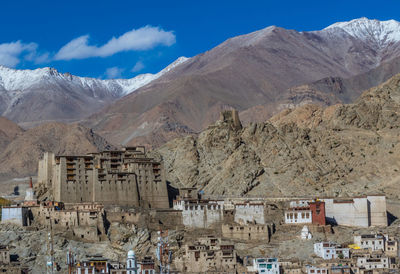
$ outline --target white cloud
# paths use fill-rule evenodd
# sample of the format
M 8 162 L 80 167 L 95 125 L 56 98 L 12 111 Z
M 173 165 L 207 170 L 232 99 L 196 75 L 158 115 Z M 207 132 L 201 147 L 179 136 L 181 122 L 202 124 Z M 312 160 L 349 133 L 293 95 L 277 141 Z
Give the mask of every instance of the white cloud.
M 131 71 L 133 72 L 137 72 L 142 70 L 145 66 L 144 66 L 143 62 L 139 61 L 134 65 L 134 66 Z
M 36 43 L 29 43 L 27 44 L 20 41 L 15 41 L 17 42 L 13 42 L 0 44 L 0 64 L 9 67 L 15 67 L 20 62 L 20 58 L 22 54 L 28 54 L 28 55 L 36 52 L 37 48 L 38 47 Z
M 101 46 L 89 45 L 89 35 L 85 35 L 74 39 L 61 48 L 55 56 L 55 60 L 60 60 L 83 59 L 91 57 L 107 57 L 123 51 L 147 50 L 160 45 L 170 46 L 175 43 L 176 38 L 172 31 L 165 31 L 158 27 L 146 26 L 141 28 L 132 30 L 116 38 L 114 37 L 105 44 Z
M 115 67 L 111 67 L 107 69 L 106 70 L 105 74 L 108 79 L 110 79 L 121 78 L 122 72 L 125 70 L 122 68 Z

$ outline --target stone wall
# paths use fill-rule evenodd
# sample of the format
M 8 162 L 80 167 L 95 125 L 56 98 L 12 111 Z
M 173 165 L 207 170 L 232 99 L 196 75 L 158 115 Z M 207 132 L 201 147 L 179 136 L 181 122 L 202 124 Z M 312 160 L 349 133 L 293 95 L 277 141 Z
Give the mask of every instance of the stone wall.
M 235 204 L 235 210 L 234 221 L 237 223 L 250 223 L 265 224 L 264 209 L 264 204 L 260 203 L 243 203 L 239 204 Z
M 241 240 L 246 241 L 258 240 L 269 241 L 272 233 L 272 228 L 268 225 L 264 225 L 250 224 L 246 225 L 232 224 L 222 224 L 222 234 L 224 238 Z
M 216 204 L 194 204 L 192 205 L 186 205 L 182 211 L 182 215 L 183 225 L 194 228 L 207 228 L 213 225 L 223 221 L 223 206 Z

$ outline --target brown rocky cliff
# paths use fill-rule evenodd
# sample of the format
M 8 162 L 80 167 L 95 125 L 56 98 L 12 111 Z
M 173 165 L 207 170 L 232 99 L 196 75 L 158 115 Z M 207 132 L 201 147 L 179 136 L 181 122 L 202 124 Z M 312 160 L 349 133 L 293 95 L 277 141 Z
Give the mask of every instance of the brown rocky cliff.
M 195 137 L 187 137 L 174 140 L 159 148 L 158 152 L 165 162 L 168 180 L 177 186 L 196 186 L 211 194 L 286 196 L 313 195 L 353 195 L 371 193 L 385 193 L 389 196 L 399 196 L 400 166 L 399 118 L 400 100 L 400 75 L 397 75 L 380 86 L 367 91 L 353 104 L 332 106 L 324 109 L 320 107 L 308 105 L 281 113 L 265 123 L 254 123 L 240 130 L 233 129 L 226 122 L 220 121 Z

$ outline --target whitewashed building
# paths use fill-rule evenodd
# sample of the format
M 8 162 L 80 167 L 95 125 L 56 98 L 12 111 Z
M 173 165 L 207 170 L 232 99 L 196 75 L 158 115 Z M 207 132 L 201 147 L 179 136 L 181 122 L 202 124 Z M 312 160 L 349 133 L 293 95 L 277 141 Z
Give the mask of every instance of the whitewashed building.
M 29 222 L 28 214 L 29 210 L 29 208 L 20 206 L 5 206 L 1 208 L 1 219 L 2 223 L 13 223 L 22 226 L 27 226 Z
M 386 269 L 390 267 L 390 262 L 388 257 L 384 256 L 380 256 L 378 255 L 374 256 L 370 256 L 366 255 L 367 256 L 359 257 L 357 259 L 357 265 L 358 267 L 362 267 L 368 270 L 369 269 Z
M 368 196 L 349 198 L 325 198 L 320 200 L 325 201 L 325 213 L 327 222 L 339 225 L 360 227 L 381 226 L 387 226 L 386 197 L 381 195 L 368 195 Z
M 234 221 L 237 223 L 248 223 L 265 224 L 264 208 L 264 204 L 259 202 L 246 202 L 242 203 L 235 203 L 234 206 Z
M 279 263 L 277 258 L 255 258 L 257 259 L 253 259 L 253 265 L 249 267 L 248 266 L 248 271 L 253 272 L 269 274 L 279 274 L 280 272 L 280 268 Z
M 182 220 L 183 224 L 187 227 L 196 228 L 207 228 L 223 220 L 223 201 L 205 201 L 196 201 L 196 202 L 184 200 L 178 200 L 174 201 L 173 208 L 176 210 L 182 210 Z
M 314 252 L 317 256 L 322 258 L 325 260 L 335 259 L 340 258 L 349 258 L 350 256 L 350 249 L 345 247 L 342 247 L 334 243 L 330 242 L 320 242 L 314 244 Z
M 354 236 L 354 243 L 360 247 L 362 249 L 371 249 L 371 251 L 376 251 L 380 250 L 385 251 L 385 243 L 387 239 L 388 236 L 383 234 L 365 234 L 363 235 L 358 235 Z
M 285 223 L 288 224 L 311 224 L 312 222 L 312 213 L 310 208 L 306 208 L 301 207 L 297 208 L 291 208 L 285 211 Z

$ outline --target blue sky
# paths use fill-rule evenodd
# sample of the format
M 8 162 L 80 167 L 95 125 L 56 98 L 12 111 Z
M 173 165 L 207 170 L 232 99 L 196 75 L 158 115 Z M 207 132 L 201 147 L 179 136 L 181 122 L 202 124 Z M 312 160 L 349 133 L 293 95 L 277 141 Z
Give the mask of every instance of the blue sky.
M 75 75 L 106 78 L 113 77 L 129 78 L 141 73 L 156 73 L 180 56 L 190 57 L 208 50 L 231 37 L 251 32 L 272 25 L 303 31 L 321 29 L 337 21 L 345 21 L 365 16 L 369 18 L 382 20 L 393 19 L 400 21 L 400 0 L 376 1 L 271 1 L 267 0 L 227 1 L 223 0 L 181 1 L 126 1 L 122 0 L 106 1 L 77 0 L 61 1 L 31 1 L 5 0 L 1 2 L 0 17 L 0 64 L 21 69 L 27 68 L 31 69 L 48 66 L 54 67 L 62 72 L 69 72 Z

